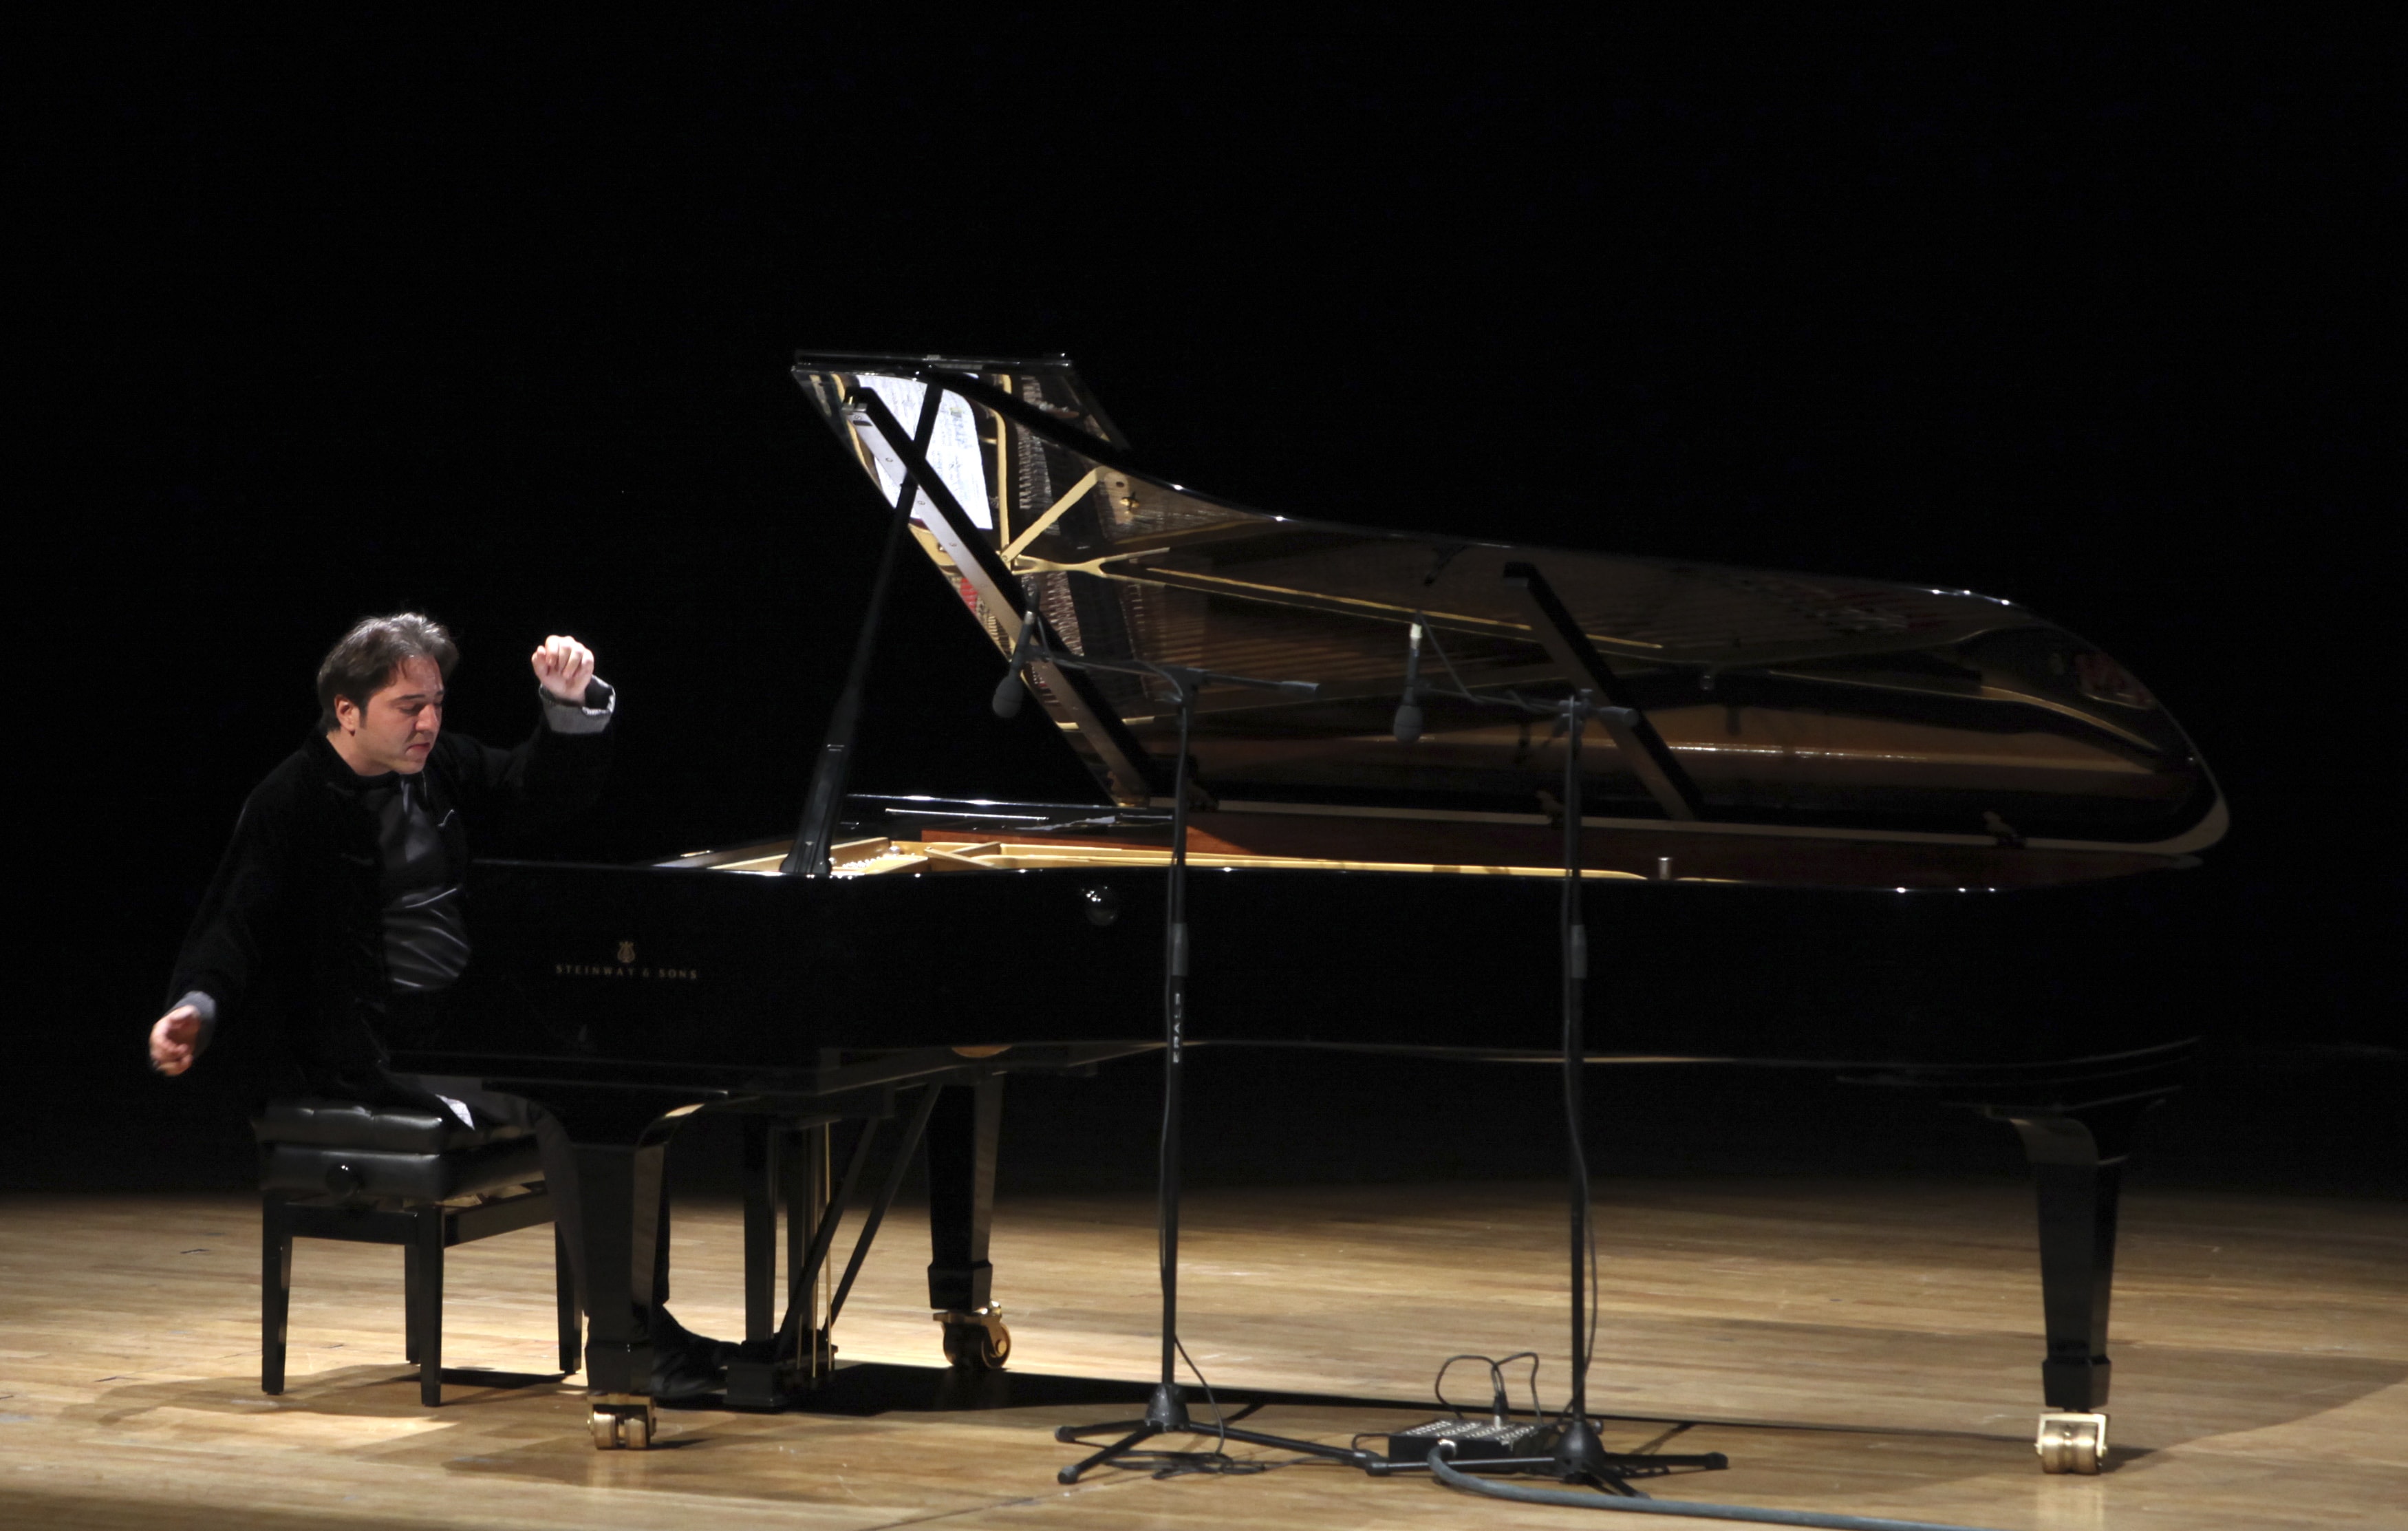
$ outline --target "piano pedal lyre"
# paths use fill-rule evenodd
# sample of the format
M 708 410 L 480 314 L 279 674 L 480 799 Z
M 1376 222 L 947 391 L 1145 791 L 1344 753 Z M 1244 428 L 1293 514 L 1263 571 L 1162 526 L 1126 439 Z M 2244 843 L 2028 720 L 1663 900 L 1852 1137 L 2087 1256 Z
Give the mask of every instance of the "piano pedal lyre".
M 2040 1415 L 2036 1447 L 2044 1474 L 2097 1475 L 2101 1469 L 2107 1450 L 2107 1416 L 2102 1412 L 2050 1411 Z
M 656 1417 L 652 1398 L 639 1395 L 613 1394 L 591 1394 L 589 1424 L 595 1449 L 649 1450 L 655 1437 Z
M 992 1303 L 977 1309 L 933 1312 L 932 1320 L 942 1326 L 942 1348 L 949 1363 L 957 1367 L 971 1370 L 998 1370 L 1007 1365 L 1011 1348 L 1010 1334 L 1001 1319 L 1001 1304 Z

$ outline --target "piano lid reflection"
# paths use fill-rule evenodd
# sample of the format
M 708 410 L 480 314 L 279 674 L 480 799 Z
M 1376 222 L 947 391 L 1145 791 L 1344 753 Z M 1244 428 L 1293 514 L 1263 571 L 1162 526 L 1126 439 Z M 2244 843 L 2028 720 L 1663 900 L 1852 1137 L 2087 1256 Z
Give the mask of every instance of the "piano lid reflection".
M 1488 699 L 1589 689 L 1627 713 L 1584 751 L 1582 836 L 1602 981 L 1589 990 L 1592 1056 L 1775 1061 L 1921 1086 L 2017 1124 L 2040 1166 L 2050 1408 L 2087 1415 L 2106 1398 L 2105 1325 L 2117 1172 L 2137 1113 L 2171 1090 L 2192 1028 L 2161 982 L 2182 957 L 2184 876 L 2228 823 L 2216 782 L 2158 698 L 2094 645 L 2004 600 L 1898 584 L 1434 537 L 1262 513 L 1199 494 L 1143 466 L 1068 361 L 804 355 L 794 376 L 891 514 L 909 494 L 908 537 L 1001 655 L 1014 653 L 1032 613 L 1046 650 L 1092 661 L 1312 679 L 1315 695 L 1206 689 L 1191 742 L 1193 890 L 1197 1042 L 1420 1052 L 1469 1058 L 1547 1055 L 1555 1044 L 1552 936 L 1564 739 Z M 931 1304 L 964 1325 L 993 1324 L 984 1242 L 1000 1077 L 1014 1066 L 1072 1067 L 1152 1046 L 1174 715 L 1157 680 L 1050 663 L 1039 650 L 1025 683 L 1099 789 L 1083 806 L 852 797 L 813 851 L 779 838 L 622 868 L 488 863 L 475 869 L 474 1022 L 399 1061 L 425 1072 L 471 1073 L 548 1101 L 595 1156 L 596 1197 L 638 1193 L 676 1110 L 747 1103 L 817 1122 L 893 1114 L 897 1092 L 954 1086 L 958 1106 L 913 1110 L 941 1166 Z M 807 1267 L 781 1333 L 786 1381 L 824 1366 L 829 1297 Z M 597 1309 L 588 1371 L 597 1393 L 632 1395 L 640 1336 Z M 587 1210 L 647 1307 L 638 1198 Z M 1528 563 L 1561 600 L 1562 630 L 1539 620 L 1505 577 Z M 1056 976 L 1041 989 L 999 980 L 1036 948 Z

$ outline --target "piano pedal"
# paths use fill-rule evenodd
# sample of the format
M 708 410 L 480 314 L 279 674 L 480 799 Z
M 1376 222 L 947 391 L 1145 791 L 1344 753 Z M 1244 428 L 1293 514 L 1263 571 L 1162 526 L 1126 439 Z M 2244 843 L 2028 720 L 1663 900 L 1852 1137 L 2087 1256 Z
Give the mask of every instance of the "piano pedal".
M 2041 1414 L 2035 1448 L 2045 1474 L 2096 1475 L 2100 1472 L 2107 1451 L 2107 1416 L 2102 1412 L 2051 1411 Z
M 656 1419 L 652 1399 L 639 1395 L 591 1394 L 589 1425 L 596 1450 L 648 1450 L 653 1444 Z
M 932 1320 L 942 1326 L 942 1350 L 950 1365 L 968 1370 L 999 1370 L 1007 1365 L 1011 1350 L 1010 1333 L 1001 1320 L 1001 1304 L 994 1302 L 979 1309 L 942 1311 L 932 1314 Z
M 772 1358 L 738 1357 L 728 1363 L 724 1395 L 724 1406 L 731 1409 L 756 1410 L 776 1410 L 781 1409 L 797 1390 L 795 1384 L 795 1366 Z
M 825 1328 L 817 1331 L 813 1355 L 808 1359 L 781 1352 L 776 1338 L 745 1342 L 727 1363 L 722 1402 L 726 1409 L 744 1410 L 777 1411 L 794 1406 L 807 1394 L 824 1384 L 834 1374 L 838 1349 Z

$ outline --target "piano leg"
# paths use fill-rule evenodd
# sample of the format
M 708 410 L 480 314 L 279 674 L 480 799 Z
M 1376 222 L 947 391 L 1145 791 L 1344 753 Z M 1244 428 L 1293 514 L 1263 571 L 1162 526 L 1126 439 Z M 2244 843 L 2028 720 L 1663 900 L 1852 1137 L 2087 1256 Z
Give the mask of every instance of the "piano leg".
M 648 1449 L 653 1440 L 655 1419 L 649 1392 L 653 1364 L 650 1332 L 652 1312 L 662 1298 L 654 1286 L 664 1229 L 659 1225 L 666 1138 L 648 1131 L 632 1141 L 577 1141 L 574 1148 L 585 1252 L 589 1329 L 585 1366 L 589 1389 L 590 1424 L 596 1448 Z
M 943 1326 L 943 1352 L 953 1365 L 969 1370 L 998 1369 L 1008 1361 L 1011 1340 L 993 1297 L 989 1244 L 1004 1076 L 998 1071 L 963 1085 L 946 1086 L 934 1104 L 926 1127 L 932 1260 L 928 1266 L 929 1300 L 935 1321 Z
M 2124 1102 L 2055 1114 L 2000 1113 L 2016 1128 L 2035 1174 L 2047 1351 L 2042 1366 L 2045 1403 L 2036 1447 L 2046 1473 L 2099 1473 L 2106 1455 L 2107 1400 L 2112 1371 L 2107 1340 L 2121 1171 L 2138 1117 L 2150 1102 Z

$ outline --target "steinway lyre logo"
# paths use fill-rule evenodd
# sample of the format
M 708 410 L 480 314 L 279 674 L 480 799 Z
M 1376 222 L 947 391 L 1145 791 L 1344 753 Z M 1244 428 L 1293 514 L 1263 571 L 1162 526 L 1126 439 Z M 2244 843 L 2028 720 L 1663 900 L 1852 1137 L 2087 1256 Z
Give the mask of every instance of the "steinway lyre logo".
M 617 962 L 622 965 L 631 965 L 635 962 L 637 953 L 635 943 L 631 940 L 623 939 L 616 943 L 615 954 Z

